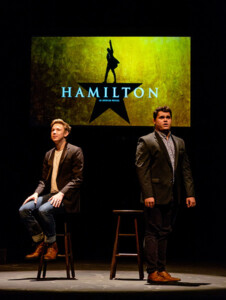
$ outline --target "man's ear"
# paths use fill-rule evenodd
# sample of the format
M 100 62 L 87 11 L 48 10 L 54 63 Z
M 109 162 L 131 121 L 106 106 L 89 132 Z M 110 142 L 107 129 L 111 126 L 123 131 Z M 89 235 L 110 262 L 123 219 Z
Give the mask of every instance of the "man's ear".
M 64 134 L 65 139 L 69 134 L 70 133 L 66 130 Z

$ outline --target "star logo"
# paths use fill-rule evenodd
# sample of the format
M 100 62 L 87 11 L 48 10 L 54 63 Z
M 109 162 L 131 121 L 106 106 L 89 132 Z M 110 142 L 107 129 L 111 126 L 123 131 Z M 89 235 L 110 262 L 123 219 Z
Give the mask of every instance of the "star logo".
M 124 98 L 127 98 L 129 94 L 142 84 L 140 83 L 80 83 L 78 84 L 86 90 L 90 92 L 90 89 L 95 92 L 96 101 L 94 107 L 90 120 L 90 123 L 98 117 L 108 109 L 111 109 L 127 122 L 130 123 L 129 119 L 124 102 Z

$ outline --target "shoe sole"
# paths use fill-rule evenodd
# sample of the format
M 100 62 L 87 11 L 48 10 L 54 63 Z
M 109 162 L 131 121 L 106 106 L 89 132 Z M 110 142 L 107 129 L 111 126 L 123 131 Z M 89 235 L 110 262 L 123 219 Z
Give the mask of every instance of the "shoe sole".
M 165 284 L 170 282 L 168 281 L 152 281 L 148 280 L 147 283 L 152 284 Z
M 56 260 L 57 257 L 52 259 L 44 258 L 45 261 L 52 261 Z
M 34 261 L 38 260 L 40 257 L 41 256 L 37 257 L 33 257 L 29 258 L 30 257 L 25 257 L 25 260 Z

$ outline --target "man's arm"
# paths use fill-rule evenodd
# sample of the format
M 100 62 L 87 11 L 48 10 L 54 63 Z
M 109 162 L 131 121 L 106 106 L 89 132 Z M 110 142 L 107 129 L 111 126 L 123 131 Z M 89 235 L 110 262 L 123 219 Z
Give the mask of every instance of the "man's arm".
M 113 54 L 113 50 L 111 40 L 109 41 L 111 52 L 112 50 L 112 54 Z
M 48 164 L 48 156 L 50 155 L 48 151 L 45 155 L 43 162 L 42 173 L 42 179 L 40 180 L 38 185 L 35 191 L 38 195 L 42 193 L 44 190 L 46 186 L 46 183 L 49 177 L 51 170 L 50 166 Z
M 84 160 L 83 153 L 81 148 L 77 148 L 76 152 L 73 154 L 72 159 L 72 173 L 71 180 L 62 188 L 61 188 L 60 192 L 64 194 L 71 190 L 79 189 L 83 181 L 83 174 Z
M 194 188 L 194 184 L 191 169 L 189 160 L 186 152 L 185 145 L 184 146 L 184 152 L 182 164 L 183 179 L 186 193 L 187 197 L 186 198 L 186 204 L 188 208 L 196 206 L 195 193 Z
M 155 204 L 155 200 L 154 198 L 151 180 L 150 166 L 150 162 L 151 158 L 150 153 L 143 139 L 139 139 L 137 148 L 136 153 L 136 160 L 135 164 L 139 182 L 141 187 L 142 193 L 142 195 L 144 199 L 145 206 L 149 207 L 153 207 Z

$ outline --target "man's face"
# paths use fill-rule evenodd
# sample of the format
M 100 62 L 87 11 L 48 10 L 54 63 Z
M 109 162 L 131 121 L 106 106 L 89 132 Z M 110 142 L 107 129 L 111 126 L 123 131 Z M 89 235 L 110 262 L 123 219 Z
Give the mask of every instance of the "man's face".
M 170 112 L 165 112 L 159 111 L 155 120 L 154 119 L 155 128 L 156 130 L 161 131 L 169 131 L 171 127 L 171 124 L 172 120 L 170 114 Z
M 56 123 L 52 126 L 51 131 L 51 138 L 53 142 L 57 144 L 58 143 L 62 141 L 63 139 L 67 137 L 68 133 L 69 132 L 65 130 L 63 125 L 59 123 Z

